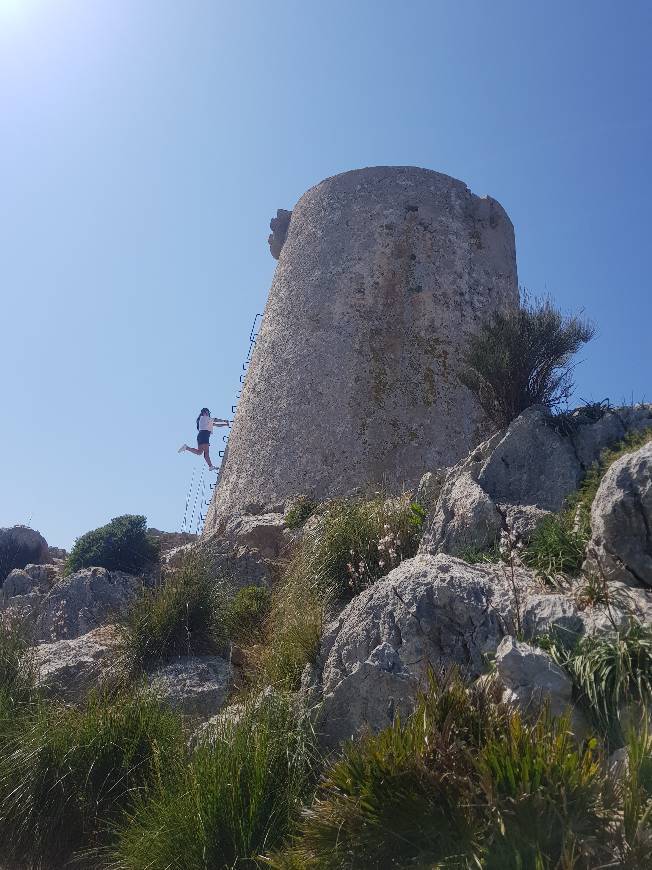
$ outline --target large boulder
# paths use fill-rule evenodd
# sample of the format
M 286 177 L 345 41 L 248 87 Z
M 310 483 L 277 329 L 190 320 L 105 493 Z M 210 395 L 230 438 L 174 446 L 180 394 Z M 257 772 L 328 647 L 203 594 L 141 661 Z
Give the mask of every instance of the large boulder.
M 21 569 L 30 564 L 42 564 L 48 561 L 48 545 L 44 537 L 37 531 L 25 526 L 18 525 L 8 528 L 0 528 L 0 586 L 8 575 L 15 567 Z
M 486 666 L 486 656 L 494 653 L 504 635 L 513 633 L 516 622 L 514 586 L 501 567 L 472 565 L 448 556 L 421 555 L 404 562 L 382 579 L 353 599 L 326 631 L 321 648 L 321 672 L 316 678 L 321 704 L 316 725 L 325 744 L 334 745 L 365 728 L 377 730 L 390 723 L 396 713 L 405 714 L 411 707 L 417 687 L 425 685 L 429 668 L 457 665 L 467 674 L 477 676 Z M 523 591 L 532 580 L 526 572 L 517 572 L 514 581 Z
M 38 621 L 38 638 L 43 641 L 53 641 L 78 637 L 110 621 L 124 615 L 142 590 L 142 580 L 135 576 L 117 571 L 110 572 L 104 568 L 95 567 L 83 569 L 60 580 L 43 600 Z
M 161 702 L 184 714 L 207 719 L 219 712 L 226 702 L 232 683 L 233 670 L 229 661 L 219 656 L 203 656 L 199 657 L 181 657 L 170 663 L 161 666 L 147 675 L 146 680 L 150 690 Z
M 32 650 L 33 662 L 37 679 L 37 686 L 45 696 L 73 703 L 81 702 L 91 690 L 101 687 L 109 688 L 124 676 L 123 660 L 120 654 L 120 639 L 113 626 L 108 625 L 93 630 L 79 637 L 39 645 Z
M 576 490 L 587 469 L 599 459 L 602 450 L 611 446 L 629 432 L 652 425 L 652 406 L 643 405 L 628 409 L 615 410 L 600 408 L 589 411 L 582 409 L 563 417 L 554 417 L 545 407 L 537 406 L 527 409 L 504 430 L 483 443 L 449 471 L 433 512 L 432 519 L 421 544 L 421 553 L 458 552 L 466 548 L 483 548 L 504 529 L 514 542 L 527 540 L 541 520 L 549 513 L 561 510 L 567 497 Z
M 587 570 L 596 572 L 607 580 L 616 580 L 632 585 L 652 586 L 652 441 L 638 450 L 625 455 L 613 463 L 602 479 L 591 508 L 591 539 L 588 547 Z

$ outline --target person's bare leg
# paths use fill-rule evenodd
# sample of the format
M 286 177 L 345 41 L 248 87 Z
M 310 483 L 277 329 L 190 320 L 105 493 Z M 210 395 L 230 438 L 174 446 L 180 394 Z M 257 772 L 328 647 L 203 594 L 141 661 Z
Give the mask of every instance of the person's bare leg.
M 203 454 L 203 448 L 195 448 L 185 445 L 187 451 L 199 456 Z
M 210 470 L 212 470 L 214 466 L 213 467 L 210 457 L 209 450 L 209 446 L 210 445 L 207 444 L 203 445 L 204 449 L 203 453 L 204 457 L 204 458 Z

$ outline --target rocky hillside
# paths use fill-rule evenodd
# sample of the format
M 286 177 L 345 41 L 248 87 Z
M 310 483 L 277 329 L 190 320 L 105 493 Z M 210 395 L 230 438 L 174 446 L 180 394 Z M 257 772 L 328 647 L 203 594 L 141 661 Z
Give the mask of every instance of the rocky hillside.
M 1 586 L 0 701 L 0 847 L 16 867 L 91 867 L 166 868 L 229 867 L 265 854 L 275 867 L 652 867 L 652 785 L 645 785 L 652 761 L 646 714 L 652 686 L 652 405 L 615 409 L 594 406 L 559 415 L 533 406 L 451 468 L 432 468 L 414 493 L 315 502 L 304 496 L 231 518 L 218 534 L 195 540 L 148 530 L 161 555 L 136 573 L 94 564 L 72 571 L 70 555 L 49 549 L 39 533 L 20 527 L 0 531 L 0 546 L 7 570 Z M 443 813 L 456 833 L 449 843 L 434 820 Z M 550 827 L 533 834 L 525 821 L 534 813 Z M 416 812 L 416 828 L 401 812 L 397 795 Z M 121 786 L 127 776 L 143 794 L 141 802 Z M 509 764 L 513 791 L 506 791 L 502 765 Z M 523 770 L 538 764 L 536 789 Z M 133 741 L 135 756 L 118 754 Z M 101 782 L 90 773 L 103 764 Z M 105 747 L 94 757 L 90 744 Z

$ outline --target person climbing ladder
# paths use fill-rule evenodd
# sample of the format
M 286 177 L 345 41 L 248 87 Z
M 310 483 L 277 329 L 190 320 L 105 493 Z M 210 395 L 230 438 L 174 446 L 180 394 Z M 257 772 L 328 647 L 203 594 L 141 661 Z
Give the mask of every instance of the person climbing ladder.
M 214 426 L 220 427 L 229 425 L 229 421 L 211 417 L 209 408 L 202 408 L 196 422 L 198 432 L 197 437 L 197 449 L 184 444 L 179 448 L 178 452 L 181 453 L 187 451 L 199 456 L 203 455 L 206 462 L 210 470 L 218 470 L 218 467 L 213 465 L 210 458 L 209 449 L 210 436 Z

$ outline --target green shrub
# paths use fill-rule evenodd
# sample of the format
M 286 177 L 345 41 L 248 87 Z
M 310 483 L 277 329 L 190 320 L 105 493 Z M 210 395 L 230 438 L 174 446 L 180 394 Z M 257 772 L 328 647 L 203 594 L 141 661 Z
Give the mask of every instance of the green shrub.
M 11 716 L 17 707 L 30 701 L 34 693 L 35 674 L 26 635 L 19 627 L 11 627 L 0 622 L 0 710 L 6 711 Z
M 312 534 L 304 536 L 290 565 L 289 574 L 309 582 L 314 582 L 325 592 L 340 598 L 351 597 L 387 573 L 404 559 L 416 554 L 422 531 L 424 512 L 420 505 L 413 503 L 406 497 L 387 499 L 380 496 L 370 500 L 356 499 L 333 501 L 326 508 Z
M 271 593 L 265 587 L 255 586 L 247 586 L 237 591 L 226 607 L 225 618 L 226 629 L 230 638 L 237 643 L 242 644 L 258 642 L 263 638 L 265 622 L 271 610 Z
M 323 628 L 327 618 L 330 599 L 315 582 L 304 582 L 300 576 L 289 576 L 273 594 L 267 637 L 267 643 L 260 652 L 258 667 L 264 682 L 284 689 L 293 690 L 299 687 L 301 675 L 306 665 L 314 663 L 320 647 Z
M 147 667 L 159 661 L 172 659 L 179 656 L 213 654 L 222 651 L 226 643 L 226 631 L 224 623 L 224 597 L 217 583 L 199 559 L 188 559 L 182 566 L 160 585 L 154 588 L 144 588 L 141 596 L 132 607 L 122 627 L 123 642 L 128 660 L 138 667 Z
M 492 564 L 498 563 L 502 561 L 502 556 L 500 548 L 500 541 L 496 540 L 494 543 L 487 547 L 483 548 L 472 545 L 460 547 L 452 555 L 470 564 L 479 564 L 483 563 Z
M 635 870 L 652 866 L 652 739 L 646 726 L 642 732 L 630 731 L 627 743 L 627 759 L 623 772 L 622 781 L 617 783 L 622 795 L 622 815 L 623 819 L 618 846 L 619 867 Z
M 179 766 L 172 787 L 158 789 L 140 799 L 137 807 L 119 832 L 111 866 L 117 870 L 199 870 L 259 866 L 256 856 L 281 844 L 303 801 L 309 798 L 313 790 L 315 757 L 312 732 L 306 720 L 299 717 L 291 704 L 282 696 L 271 696 L 260 704 L 249 702 L 239 722 L 225 721 L 216 727 L 211 742 L 198 748 L 187 765 Z
M 103 567 L 109 570 L 117 570 L 129 573 L 137 573 L 159 557 L 159 545 L 147 532 L 145 516 L 136 515 L 124 515 L 113 519 L 106 525 L 86 533 L 77 539 L 66 562 L 65 571 L 69 574 L 86 567 Z
M 575 866 L 591 867 L 605 826 L 603 778 L 594 742 L 581 749 L 572 742 L 566 720 L 552 721 L 546 717 L 532 724 L 499 702 L 492 686 L 468 688 L 458 679 L 435 680 L 410 719 L 346 747 L 342 758 L 330 766 L 324 776 L 314 804 L 305 810 L 296 839 L 287 851 L 270 859 L 274 868 L 317 870 L 430 867 L 550 868 L 562 866 L 562 857 L 573 848 L 584 859 Z
M 594 336 L 594 329 L 591 324 L 577 316 L 566 317 L 548 300 L 530 300 L 524 294 L 518 309 L 498 312 L 471 339 L 466 355 L 462 381 L 476 396 L 481 406 L 498 427 L 505 427 L 526 408 L 539 403 L 553 409 L 567 400 L 573 389 L 571 360 L 580 348 Z
M 82 709 L 36 705 L 21 720 L 20 727 L 9 736 L 0 755 L 0 853 L 5 863 L 13 861 L 33 867 L 60 867 L 77 853 L 100 846 L 110 838 L 109 823 L 118 819 L 142 789 L 153 785 L 184 748 L 179 719 L 150 701 L 137 698 L 124 698 L 110 702 L 92 697 Z
M 357 499 L 333 501 L 325 508 L 314 530 L 304 536 L 290 561 L 283 581 L 274 593 L 268 631 L 269 645 L 263 652 L 261 666 L 266 679 L 273 684 L 296 689 L 304 666 L 313 661 L 318 651 L 323 624 L 333 603 L 350 598 L 398 565 L 402 559 L 415 555 L 422 532 L 424 512 L 421 506 L 404 497 L 385 499 L 380 496 L 369 500 Z
M 632 623 L 628 629 L 597 636 L 586 636 L 573 645 L 565 645 L 557 638 L 548 643 L 549 650 L 558 663 L 566 669 L 574 683 L 576 697 L 596 727 L 606 738 L 612 749 L 622 745 L 626 741 L 621 722 L 621 710 L 627 705 L 649 705 L 652 701 L 652 627 Z
M 317 506 L 316 502 L 306 496 L 299 496 L 293 501 L 284 517 L 286 525 L 289 529 L 296 529 L 302 527 L 305 523 L 313 514 Z

